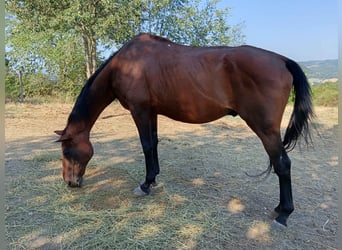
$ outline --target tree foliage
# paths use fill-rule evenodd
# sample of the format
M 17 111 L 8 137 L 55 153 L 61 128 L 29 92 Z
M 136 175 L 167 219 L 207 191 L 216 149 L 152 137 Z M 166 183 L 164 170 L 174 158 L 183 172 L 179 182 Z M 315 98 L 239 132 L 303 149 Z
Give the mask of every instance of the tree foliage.
M 168 38 L 173 41 L 187 45 L 198 46 L 232 45 L 243 43 L 244 37 L 241 31 L 241 23 L 234 26 L 228 25 L 228 17 L 230 13 L 230 8 L 218 9 L 217 6 L 219 0 L 204 1 L 200 0 L 191 1 L 185 0 L 176 0 L 172 1 L 168 0 L 154 1 L 156 0 L 149 0 L 146 11 L 142 13 L 143 20 L 140 27 L 142 31 L 157 34 Z
M 72 1 L 62 0 L 5 0 L 7 13 L 6 20 L 6 57 L 8 61 L 9 73 L 13 76 L 15 71 L 21 70 L 32 77 L 43 79 L 48 82 L 52 82 L 60 88 L 66 91 L 78 90 L 85 80 L 96 70 L 98 63 L 101 59 L 101 51 L 119 47 L 139 32 L 149 32 L 166 37 L 176 42 L 191 45 L 229 45 L 243 42 L 240 25 L 231 26 L 226 23 L 231 9 L 217 9 L 218 0 L 201 1 L 179 0 L 79 0 Z

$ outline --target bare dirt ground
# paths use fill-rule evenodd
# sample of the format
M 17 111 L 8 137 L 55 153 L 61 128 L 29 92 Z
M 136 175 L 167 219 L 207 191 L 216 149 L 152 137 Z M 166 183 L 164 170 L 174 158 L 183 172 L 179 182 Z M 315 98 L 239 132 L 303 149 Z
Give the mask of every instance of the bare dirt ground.
M 256 174 L 266 169 L 268 160 L 260 141 L 239 117 L 226 117 L 208 124 L 194 125 L 176 122 L 164 117 L 159 117 L 159 153 L 161 172 L 158 178 L 159 184 L 148 197 L 135 197 L 132 190 L 145 178 L 144 160 L 136 128 L 128 112 L 115 102 L 101 114 L 91 133 L 91 140 L 95 149 L 95 154 L 87 169 L 83 187 L 70 189 L 63 183 L 61 173 L 60 144 L 52 142 L 58 138 L 52 132 L 57 129 L 63 129 L 72 104 L 6 104 L 5 132 L 6 136 L 6 228 L 9 249 L 337 249 L 336 236 L 338 220 L 337 213 L 338 151 L 337 120 L 337 108 L 316 107 L 317 118 L 316 123 L 321 137 L 313 130 L 314 147 L 298 147 L 289 154 L 292 161 L 292 175 L 295 210 L 288 221 L 288 228 L 284 231 L 272 230 L 270 214 L 278 202 L 278 179 L 273 173 L 265 180 L 247 177 L 245 173 Z M 286 110 L 283 121 L 285 128 L 292 108 Z

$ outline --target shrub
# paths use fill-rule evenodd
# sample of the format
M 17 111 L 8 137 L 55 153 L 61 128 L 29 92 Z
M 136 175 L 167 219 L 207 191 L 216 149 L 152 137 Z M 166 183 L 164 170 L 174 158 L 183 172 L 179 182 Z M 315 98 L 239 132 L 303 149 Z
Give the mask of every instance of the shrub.
M 312 89 L 313 97 L 313 101 L 314 105 L 321 106 L 337 106 L 338 104 L 338 83 L 335 83 L 329 82 L 327 83 L 321 84 L 317 86 L 313 86 Z

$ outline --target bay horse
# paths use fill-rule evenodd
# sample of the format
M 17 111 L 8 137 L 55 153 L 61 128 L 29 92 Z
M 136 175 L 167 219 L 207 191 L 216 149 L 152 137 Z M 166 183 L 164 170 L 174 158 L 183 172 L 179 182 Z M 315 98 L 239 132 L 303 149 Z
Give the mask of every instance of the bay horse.
M 312 106 L 311 91 L 307 78 L 298 64 L 292 60 L 273 52 L 250 46 L 229 47 L 225 46 L 213 47 L 199 47 L 179 45 L 164 38 L 148 34 L 141 33 L 128 42 L 120 49 L 107 59 L 87 81 L 77 99 L 69 116 L 64 130 L 54 131 L 60 136 L 57 141 L 61 142 L 62 152 L 62 174 L 65 182 L 72 187 L 81 186 L 86 167 L 93 154 L 93 148 L 89 139 L 91 129 L 100 114 L 114 99 L 118 99 L 122 106 L 129 110 L 137 127 L 145 159 L 146 169 L 146 180 L 135 190 L 136 194 L 150 194 L 151 186 L 156 183 L 156 177 L 160 172 L 157 149 L 157 115 L 163 115 L 178 121 L 197 124 L 210 122 L 227 115 L 240 116 L 261 140 L 270 160 L 268 172 L 273 168 L 279 179 L 280 201 L 274 212 L 278 213 L 274 221 L 283 226 L 287 226 L 287 219 L 294 209 L 292 195 L 290 170 L 291 164 L 287 152 L 293 149 L 300 137 L 304 137 L 306 144 L 310 138 L 309 123 L 314 114 Z M 284 110 L 292 88 L 294 92 L 294 108 L 282 142 L 280 127 Z

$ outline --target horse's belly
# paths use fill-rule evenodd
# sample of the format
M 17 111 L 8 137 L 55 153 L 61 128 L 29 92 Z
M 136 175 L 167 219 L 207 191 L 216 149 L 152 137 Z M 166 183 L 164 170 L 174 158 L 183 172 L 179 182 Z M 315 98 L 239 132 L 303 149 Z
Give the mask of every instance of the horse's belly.
M 175 120 L 190 123 L 206 123 L 220 118 L 228 114 L 230 110 L 234 110 L 234 101 L 231 94 L 229 82 L 217 80 L 210 81 L 209 73 L 206 77 L 201 77 L 204 79 L 186 79 L 179 84 L 178 82 L 170 82 L 162 87 L 163 91 L 160 91 L 161 88 L 153 88 L 151 101 L 155 103 L 158 111 L 158 113 L 165 115 Z M 155 86 L 159 86 L 157 83 Z
M 158 113 L 166 116 L 172 119 L 183 122 L 190 123 L 197 123 L 195 124 L 210 122 L 218 119 L 226 115 L 231 114 L 232 110 L 226 107 L 217 105 L 201 103 L 188 103 L 180 106 L 176 104 L 172 106 L 173 105 L 167 105 L 167 107 L 161 108 Z

